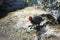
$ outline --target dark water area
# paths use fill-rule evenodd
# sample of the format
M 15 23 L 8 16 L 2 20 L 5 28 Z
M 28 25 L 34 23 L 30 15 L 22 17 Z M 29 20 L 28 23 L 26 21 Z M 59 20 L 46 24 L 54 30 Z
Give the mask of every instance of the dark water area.
M 3 4 L 0 5 L 0 19 L 8 15 L 10 13 L 8 12 L 13 12 L 14 11 L 23 9 L 28 6 L 28 3 L 26 2 L 24 2 L 20 0 L 14 0 L 16 1 L 12 0 L 6 0 L 8 1 L 3 1 Z

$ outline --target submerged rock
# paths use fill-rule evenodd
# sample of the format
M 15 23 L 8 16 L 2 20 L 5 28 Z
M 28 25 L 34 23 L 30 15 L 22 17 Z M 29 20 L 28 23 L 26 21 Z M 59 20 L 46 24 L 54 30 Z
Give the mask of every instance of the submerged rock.
M 8 0 L 4 2 L 2 6 L 3 6 L 4 10 L 9 11 L 11 11 L 21 9 L 25 8 L 25 7 L 29 5 L 27 3 L 22 1 L 23 0 Z

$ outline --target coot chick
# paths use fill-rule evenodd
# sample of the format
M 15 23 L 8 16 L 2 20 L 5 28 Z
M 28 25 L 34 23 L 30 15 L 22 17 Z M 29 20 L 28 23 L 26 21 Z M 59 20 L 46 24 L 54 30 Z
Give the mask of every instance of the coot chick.
M 29 16 L 29 18 L 30 22 L 34 25 L 38 25 L 42 22 L 40 21 L 44 21 L 43 20 L 41 16 L 37 16 L 33 17 Z

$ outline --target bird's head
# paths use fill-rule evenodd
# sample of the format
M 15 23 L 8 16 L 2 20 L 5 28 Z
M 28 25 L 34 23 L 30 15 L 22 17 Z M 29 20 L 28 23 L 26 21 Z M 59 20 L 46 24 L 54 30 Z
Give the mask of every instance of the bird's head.
M 29 16 L 28 20 L 29 19 L 30 22 L 32 20 L 32 16 Z

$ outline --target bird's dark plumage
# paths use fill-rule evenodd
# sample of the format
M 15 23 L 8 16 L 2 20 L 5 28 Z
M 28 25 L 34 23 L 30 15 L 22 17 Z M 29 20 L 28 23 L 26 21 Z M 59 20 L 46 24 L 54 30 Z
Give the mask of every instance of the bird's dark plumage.
M 42 22 L 40 21 L 44 21 L 43 20 L 41 16 L 36 16 L 32 18 L 30 16 L 30 20 L 32 24 L 40 24 Z

